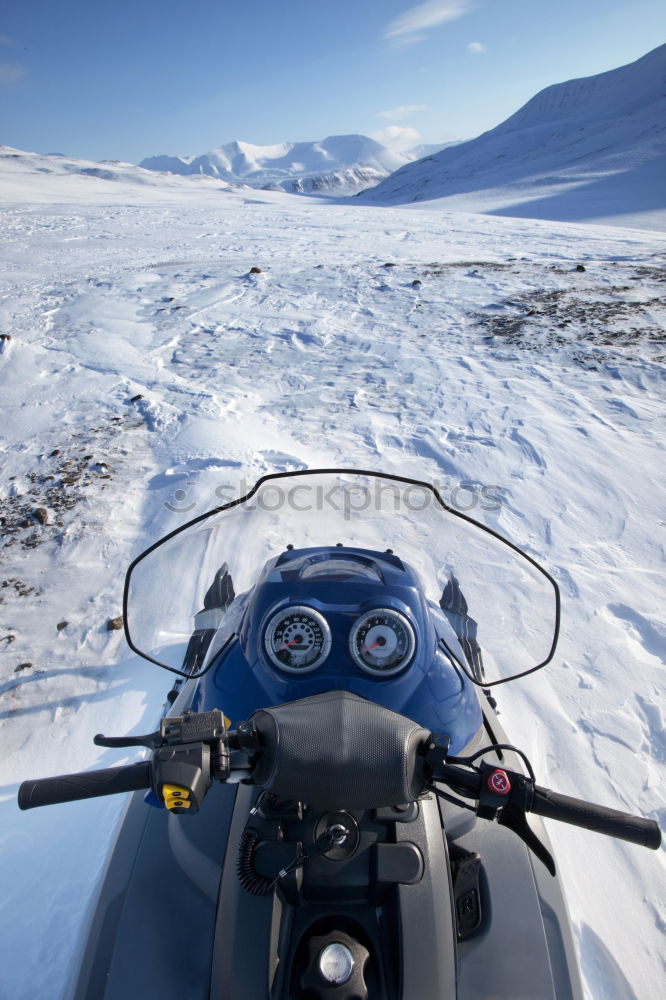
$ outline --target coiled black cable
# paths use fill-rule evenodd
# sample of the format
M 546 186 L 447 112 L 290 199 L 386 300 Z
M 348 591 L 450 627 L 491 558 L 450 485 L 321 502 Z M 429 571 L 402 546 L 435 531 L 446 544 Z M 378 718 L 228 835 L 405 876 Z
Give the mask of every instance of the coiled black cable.
M 327 852 L 337 843 L 343 843 L 348 835 L 346 830 L 342 836 L 336 833 L 335 827 L 328 827 L 319 837 L 310 851 L 300 854 L 275 875 L 273 879 L 262 876 L 257 873 L 254 866 L 254 856 L 257 844 L 260 839 L 260 833 L 255 827 L 247 825 L 241 835 L 237 860 L 237 874 L 243 888 L 250 894 L 256 896 L 266 895 L 273 891 L 282 878 L 303 866 L 316 857 Z M 257 811 L 255 807 L 249 815 L 253 815 Z
M 241 836 L 237 860 L 237 875 L 242 886 L 250 895 L 257 896 L 267 895 L 274 889 L 275 879 L 271 879 L 258 875 L 254 867 L 254 854 L 257 842 L 260 838 L 259 830 L 251 826 L 246 826 Z

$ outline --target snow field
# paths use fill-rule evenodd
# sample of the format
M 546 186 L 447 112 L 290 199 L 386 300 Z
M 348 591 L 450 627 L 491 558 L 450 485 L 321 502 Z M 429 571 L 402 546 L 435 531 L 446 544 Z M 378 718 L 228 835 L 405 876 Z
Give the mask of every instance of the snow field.
M 124 571 L 131 558 L 160 535 L 234 494 L 266 471 L 353 465 L 437 481 L 445 498 L 497 528 L 545 564 L 560 582 L 563 601 L 562 640 L 553 665 L 497 694 L 503 721 L 513 740 L 531 756 L 540 783 L 597 802 L 664 820 L 663 662 L 666 651 L 663 582 L 663 240 L 655 233 L 427 211 L 325 205 L 276 193 L 156 192 L 118 185 L 112 208 L 98 178 L 58 203 L 51 178 L 37 180 L 40 205 L 15 201 L 2 211 L 0 299 L 0 375 L 2 419 L 0 502 L 5 547 L 0 550 L 0 722 L 3 749 L 1 952 L 8 999 L 64 996 L 85 914 L 121 805 L 108 799 L 20 814 L 14 800 L 21 779 L 122 762 L 117 753 L 93 747 L 92 735 L 153 729 L 170 679 L 130 654 L 120 634 L 106 625 L 120 610 Z M 663 855 L 550 824 L 576 932 L 589 997 L 619 1000 L 656 996 L 663 977 Z M 39 506 L 47 510 L 46 525 L 30 518 Z M 502 503 L 482 503 L 486 487 Z

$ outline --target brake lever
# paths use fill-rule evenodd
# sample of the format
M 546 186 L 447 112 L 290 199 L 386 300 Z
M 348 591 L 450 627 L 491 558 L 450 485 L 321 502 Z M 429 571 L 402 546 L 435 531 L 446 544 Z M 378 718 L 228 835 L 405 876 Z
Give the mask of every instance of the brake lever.
M 121 737 L 108 737 L 98 733 L 93 739 L 94 745 L 111 748 L 145 747 L 155 751 L 168 744 L 174 745 L 184 743 L 201 742 L 210 743 L 224 738 L 225 724 L 222 712 L 218 709 L 205 713 L 185 712 L 180 716 L 166 716 L 161 721 L 160 730 L 144 735 Z
M 496 818 L 499 825 L 505 826 L 517 835 L 544 865 L 552 876 L 556 876 L 556 866 L 551 853 L 533 831 L 526 818 L 526 813 L 531 807 L 534 791 L 534 780 L 520 773 L 499 768 L 484 760 L 479 767 L 481 781 L 479 794 L 477 814 L 483 818 L 491 819 Z
M 229 778 L 230 766 L 225 717 L 219 709 L 203 713 L 188 711 L 179 716 L 166 716 L 161 721 L 159 730 L 145 735 L 122 737 L 108 737 L 98 733 L 94 738 L 95 745 L 112 748 L 145 747 L 154 752 L 150 764 L 150 784 L 157 798 L 171 811 L 193 815 L 197 813 L 213 780 L 225 781 Z
M 142 746 L 152 750 L 156 750 L 163 745 L 163 739 L 159 730 L 149 734 L 132 737 L 108 737 L 101 734 L 94 735 L 93 743 L 98 746 L 110 748 L 119 748 L 138 747 Z
M 507 805 L 501 809 L 497 818 L 497 822 L 511 830 L 516 834 L 545 866 L 552 876 L 556 877 L 556 867 L 552 855 L 530 827 L 527 821 L 525 811 L 513 805 Z

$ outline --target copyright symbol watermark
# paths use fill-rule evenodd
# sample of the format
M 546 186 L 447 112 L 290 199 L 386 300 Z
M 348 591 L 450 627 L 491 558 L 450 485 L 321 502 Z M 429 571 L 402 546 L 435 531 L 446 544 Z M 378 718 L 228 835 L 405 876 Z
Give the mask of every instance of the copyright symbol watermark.
M 185 488 L 181 487 L 175 490 L 169 501 L 165 502 L 165 507 L 169 510 L 176 513 L 186 513 L 192 511 L 197 505 L 194 499 L 194 488 L 196 484 L 191 481 L 186 481 Z

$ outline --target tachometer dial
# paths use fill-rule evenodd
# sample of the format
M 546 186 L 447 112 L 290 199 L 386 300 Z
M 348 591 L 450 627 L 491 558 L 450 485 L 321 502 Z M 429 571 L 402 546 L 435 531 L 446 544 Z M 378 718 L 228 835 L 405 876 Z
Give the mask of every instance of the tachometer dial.
M 329 626 L 323 616 L 313 609 L 305 606 L 289 606 L 276 613 L 267 624 L 264 635 L 266 650 L 273 663 L 282 670 L 294 673 L 302 673 L 311 671 L 319 667 L 328 655 L 331 645 L 331 635 Z
M 382 608 L 365 613 L 355 623 L 350 633 L 349 646 L 352 657 L 359 667 L 367 672 L 385 676 L 395 674 L 404 668 L 412 658 L 416 643 L 413 628 L 405 616 L 394 610 Z

